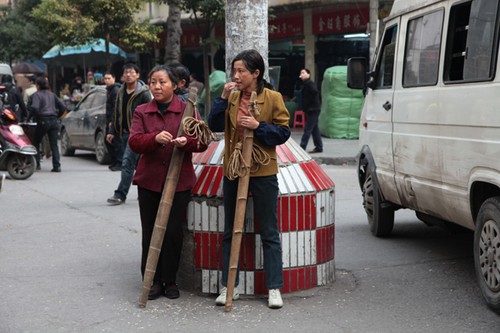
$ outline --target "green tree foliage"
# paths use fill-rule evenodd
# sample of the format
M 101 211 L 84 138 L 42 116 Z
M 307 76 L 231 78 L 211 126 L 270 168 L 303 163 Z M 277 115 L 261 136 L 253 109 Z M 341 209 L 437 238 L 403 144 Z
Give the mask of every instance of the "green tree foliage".
M 50 39 L 34 22 L 30 15 L 32 9 L 40 3 L 40 0 L 23 0 L 18 2 L 18 6 L 13 10 L 7 9 L 0 18 L 0 62 L 6 62 L 10 63 L 28 60 L 35 60 L 40 59 L 43 54 L 50 46 Z
M 38 25 L 52 38 L 54 44 L 70 45 L 84 43 L 95 38 L 103 38 L 109 41 L 110 39 L 119 41 L 122 46 L 137 50 L 145 49 L 148 43 L 156 41 L 159 28 L 151 25 L 146 22 L 136 20 L 134 16 L 142 7 L 144 0 L 44 0 L 31 12 Z

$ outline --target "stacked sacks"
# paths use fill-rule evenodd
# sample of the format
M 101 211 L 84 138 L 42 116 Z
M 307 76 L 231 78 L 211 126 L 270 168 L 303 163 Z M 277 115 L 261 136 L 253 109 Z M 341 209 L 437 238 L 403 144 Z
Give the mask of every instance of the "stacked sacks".
M 361 90 L 351 89 L 347 87 L 347 66 L 334 66 L 325 70 L 321 87 L 322 105 L 318 123 L 321 135 L 331 138 L 357 139 L 359 136 L 359 123 L 361 110 L 364 98 Z

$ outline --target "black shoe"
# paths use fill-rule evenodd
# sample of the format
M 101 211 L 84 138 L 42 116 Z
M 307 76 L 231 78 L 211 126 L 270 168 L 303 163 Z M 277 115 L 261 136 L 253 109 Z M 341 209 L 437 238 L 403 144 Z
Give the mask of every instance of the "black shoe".
M 124 203 L 125 201 L 125 199 L 121 199 L 121 198 L 115 195 L 113 195 L 113 196 L 107 199 L 107 202 L 112 205 L 119 205 Z
M 61 168 L 54 168 L 50 171 L 53 172 L 61 172 Z
M 324 151 L 321 149 L 314 148 L 313 150 L 309 151 L 309 153 L 321 153 Z
M 37 164 L 36 166 L 36 170 L 39 171 L 41 170 L 41 168 L 40 164 Z
M 111 165 L 108 167 L 110 171 L 121 171 L 121 166 L 119 165 Z
M 180 293 L 178 288 L 176 284 L 171 284 L 165 287 L 165 296 L 170 299 L 176 299 L 180 297 Z
M 160 284 L 154 284 L 151 288 L 149 293 L 148 296 L 148 300 L 154 300 L 160 297 L 164 292 L 163 286 Z

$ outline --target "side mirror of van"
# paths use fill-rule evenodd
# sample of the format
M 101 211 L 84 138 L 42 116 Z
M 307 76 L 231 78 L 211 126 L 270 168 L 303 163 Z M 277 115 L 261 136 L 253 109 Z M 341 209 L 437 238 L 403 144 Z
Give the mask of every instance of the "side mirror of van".
M 367 82 L 367 70 L 366 72 L 367 63 L 366 58 L 358 57 L 349 58 L 347 64 L 347 86 L 352 89 L 362 89 L 366 88 Z

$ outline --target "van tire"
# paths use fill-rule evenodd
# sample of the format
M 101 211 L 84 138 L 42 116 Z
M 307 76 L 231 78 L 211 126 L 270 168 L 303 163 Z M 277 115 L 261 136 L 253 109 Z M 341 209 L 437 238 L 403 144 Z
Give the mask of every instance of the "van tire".
M 393 229 L 394 223 L 394 208 L 390 205 L 383 203 L 377 183 L 372 176 L 371 172 L 367 171 L 363 187 L 363 205 L 366 212 L 371 232 L 374 236 L 381 237 L 385 237 L 390 235 Z
M 474 262 L 475 270 L 479 285 L 484 298 L 487 304 L 491 309 L 500 314 L 500 220 L 500 197 L 497 196 L 486 200 L 481 207 L 476 222 L 476 226 L 474 234 Z

